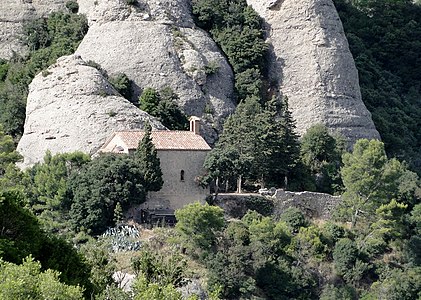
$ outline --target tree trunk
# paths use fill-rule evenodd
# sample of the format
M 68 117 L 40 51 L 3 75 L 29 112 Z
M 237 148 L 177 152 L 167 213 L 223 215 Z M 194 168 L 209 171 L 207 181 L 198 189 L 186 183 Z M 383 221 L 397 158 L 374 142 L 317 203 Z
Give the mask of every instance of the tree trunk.
M 237 180 L 237 193 L 240 193 L 241 195 L 242 191 L 241 187 L 242 183 L 242 177 L 240 174 Z
M 215 196 L 216 198 L 219 192 L 219 177 L 217 177 L 215 181 Z
M 265 180 L 263 175 L 262 174 L 261 181 L 261 189 L 265 188 Z

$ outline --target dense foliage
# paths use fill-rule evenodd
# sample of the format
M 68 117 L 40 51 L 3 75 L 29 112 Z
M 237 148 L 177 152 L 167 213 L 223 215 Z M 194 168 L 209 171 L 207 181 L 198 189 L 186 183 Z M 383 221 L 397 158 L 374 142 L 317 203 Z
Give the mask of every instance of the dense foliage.
M 359 72 L 361 90 L 364 102 L 373 115 L 374 122 L 381 135 L 387 153 L 392 156 L 407 160 L 418 174 L 421 170 L 421 130 L 421 104 L 421 6 L 415 4 L 410 0 L 334 0 L 339 13 Z
M 263 107 L 256 98 L 249 98 L 238 105 L 236 112 L 227 119 L 224 125 L 224 130 L 217 144 L 207 157 L 204 166 L 208 172 L 203 178 L 204 182 L 216 181 L 217 190 L 220 183 L 228 181 L 236 180 L 237 191 L 241 191 L 243 180 L 248 179 L 258 181 L 262 187 L 269 183 L 279 186 L 286 186 L 290 174 L 296 165 L 299 157 L 299 149 L 298 136 L 295 132 L 295 124 L 288 109 L 287 98 L 280 99 L 275 97 Z
M 48 18 L 37 19 L 30 21 L 24 25 L 22 40 L 29 49 L 29 54 L 25 57 L 14 56 L 9 62 L 0 58 L 0 123 L 3 124 L 5 132 L 16 138 L 22 134 L 25 115 L 26 100 L 28 92 L 28 86 L 34 76 L 56 61 L 59 57 L 73 53 L 86 33 L 88 28 L 86 17 L 71 13 L 56 12 L 49 15 Z M 75 8 L 72 4 L 69 9 L 73 11 Z
M 61 272 L 60 279 L 66 283 L 75 285 L 78 284 L 85 287 L 87 294 L 91 291 L 89 279 L 89 269 L 83 259 L 71 245 L 65 241 L 57 237 L 46 234 L 42 229 L 36 217 L 28 210 L 24 206 L 24 199 L 20 193 L 12 192 L 4 192 L 0 191 L 0 225 L 2 229 L 0 236 L 0 258 L 11 263 L 21 263 L 26 256 L 31 255 L 40 262 L 44 269 L 53 269 Z
M 323 124 L 316 124 L 308 129 L 301 139 L 300 144 L 301 151 L 300 154 L 303 165 L 311 174 L 315 186 L 315 190 L 332 194 L 341 191 L 342 182 L 339 174 L 339 170 L 341 166 L 341 155 L 344 150 L 344 144 L 340 137 L 335 138 L 328 133 L 328 129 Z
M 0 277 L 2 278 L 0 281 L 0 298 L 5 300 L 22 299 L 31 299 L 72 300 L 84 299 L 83 296 L 83 289 L 78 286 L 69 286 L 64 284 L 59 281 L 59 272 L 49 269 L 43 272 L 41 270 L 41 264 L 32 260 L 29 256 L 21 265 L 16 265 L 12 263 L 4 261 L 0 259 Z
M 144 136 L 140 142 L 139 140 L 139 145 L 135 153 L 135 158 L 140 170 L 144 177 L 144 182 L 145 188 L 149 191 L 159 191 L 162 187 L 163 184 L 162 173 L 160 165 L 160 160 L 157 155 L 157 151 L 153 143 L 152 144 L 151 131 L 152 129 L 149 123 L 146 123 Z
M 264 41 L 262 25 L 264 24 L 258 14 L 243 0 L 228 1 L 226 0 L 193 0 L 192 5 L 193 13 L 196 19 L 196 24 L 209 32 L 226 55 L 232 67 L 235 74 L 235 85 L 239 102 L 249 97 L 255 96 L 260 98 L 263 94 L 264 78 L 265 71 L 264 66 L 264 59 L 268 46 Z
M 153 116 L 158 118 L 159 121 L 170 130 L 184 130 L 188 128 L 188 119 L 186 115 L 181 111 L 176 102 L 178 96 L 168 87 L 163 89 L 159 92 L 152 88 L 145 88 L 140 97 L 139 100 L 140 105 L 139 108 Z

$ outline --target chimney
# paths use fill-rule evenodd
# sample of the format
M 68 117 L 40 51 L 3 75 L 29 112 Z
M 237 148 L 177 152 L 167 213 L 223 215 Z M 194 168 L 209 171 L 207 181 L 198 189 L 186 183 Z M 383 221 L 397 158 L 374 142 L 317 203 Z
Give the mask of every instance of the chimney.
M 191 131 L 198 135 L 200 134 L 200 118 L 199 118 L 195 116 L 191 116 L 189 119 L 190 123 L 190 131 Z

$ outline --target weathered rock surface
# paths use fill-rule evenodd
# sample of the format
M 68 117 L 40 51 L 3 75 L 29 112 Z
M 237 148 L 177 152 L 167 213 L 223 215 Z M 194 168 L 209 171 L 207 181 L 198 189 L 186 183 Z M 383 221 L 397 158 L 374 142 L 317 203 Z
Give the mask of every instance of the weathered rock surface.
M 375 128 L 369 113 L 362 101 L 358 80 L 358 73 L 346 39 L 340 19 L 332 0 L 247 0 L 248 4 L 252 6 L 266 21 L 267 39 L 271 45 L 270 74 L 271 80 L 278 83 L 283 94 L 288 96 L 290 109 L 297 122 L 297 129 L 300 134 L 304 134 L 309 127 L 316 123 L 323 123 L 332 131 L 337 131 L 344 135 L 351 143 L 360 138 L 379 138 L 379 134 Z
M 20 38 L 23 24 L 27 21 L 37 18 L 46 16 L 53 11 L 65 10 L 65 6 L 66 0 L 1 0 L 0 15 L 0 58 L 8 59 L 12 57 L 13 53 L 24 54 L 27 50 L 25 46 L 21 43 Z
M 148 86 L 159 90 L 169 86 L 179 97 L 179 104 L 186 114 L 202 117 L 204 123 L 201 132 L 208 141 L 212 143 L 221 129 L 224 118 L 233 112 L 235 105 L 231 100 L 233 91 L 233 73 L 225 58 L 210 37 L 203 30 L 196 28 L 191 16 L 188 0 L 164 0 L 160 1 L 150 0 L 144 1 L 140 0 L 134 5 L 127 5 L 125 1 L 113 0 L 79 0 L 80 12 L 87 15 L 90 27 L 88 32 L 76 52 L 86 61 L 91 60 L 100 64 L 111 76 L 118 73 L 124 73 L 136 83 L 134 98 L 138 97 L 142 90 Z M 206 72 L 211 65 L 217 67 L 217 71 L 213 74 Z
M 118 94 L 104 76 L 96 69 L 87 65 L 81 58 L 75 55 L 59 58 L 56 64 L 50 66 L 47 70 L 36 76 L 30 85 L 26 111 L 26 120 L 23 135 L 16 149 L 25 157 L 22 167 L 27 167 L 42 160 L 46 151 L 50 150 L 53 154 L 65 152 L 81 151 L 91 154 L 101 147 L 105 141 L 116 130 L 143 129 L 145 121 L 149 120 L 153 128 L 166 129 L 160 123 L 146 113 L 140 110 Z

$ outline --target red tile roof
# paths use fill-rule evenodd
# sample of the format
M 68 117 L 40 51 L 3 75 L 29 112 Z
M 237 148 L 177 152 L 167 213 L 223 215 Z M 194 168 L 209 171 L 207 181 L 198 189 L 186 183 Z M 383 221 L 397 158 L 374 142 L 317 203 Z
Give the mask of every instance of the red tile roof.
M 176 131 L 160 130 L 158 131 L 152 131 L 151 134 L 152 140 L 157 150 L 211 150 L 210 146 L 205 141 L 202 136 L 198 135 L 193 132 L 189 131 Z M 120 131 L 115 133 L 108 142 L 111 142 L 112 139 L 117 136 L 124 142 L 128 149 L 137 149 L 139 142 L 144 136 L 144 131 Z

